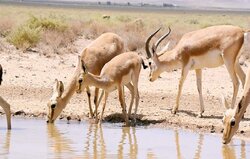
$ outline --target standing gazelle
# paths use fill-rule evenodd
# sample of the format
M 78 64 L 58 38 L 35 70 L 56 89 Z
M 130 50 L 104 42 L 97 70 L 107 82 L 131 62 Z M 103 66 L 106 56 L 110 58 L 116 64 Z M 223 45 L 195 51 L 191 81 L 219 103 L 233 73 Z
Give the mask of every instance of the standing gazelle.
M 241 68 L 239 64 L 239 53 L 244 41 L 244 33 L 246 33 L 244 30 L 238 27 L 227 25 L 221 25 L 219 26 L 215 26 L 209 27 L 195 31 L 184 34 L 181 39 L 178 43 L 172 50 L 168 51 L 163 50 L 159 55 L 155 52 L 160 42 L 170 34 L 171 31 L 169 27 L 169 32 L 161 37 L 152 47 L 152 54 L 149 48 L 149 43 L 151 39 L 160 29 L 156 31 L 151 35 L 149 37 L 146 42 L 146 51 L 148 58 L 152 58 L 153 62 L 152 65 L 150 62 L 150 81 L 156 80 L 161 73 L 165 71 L 171 71 L 175 69 L 181 68 L 182 70 L 181 77 L 179 83 L 178 93 L 176 103 L 171 112 L 175 114 L 179 107 L 179 102 L 183 84 L 189 71 L 194 70 L 196 71 L 197 87 L 199 93 L 200 103 L 200 111 L 199 115 L 201 118 L 204 111 L 204 104 L 202 94 L 202 69 L 206 67 L 209 68 L 217 67 L 225 64 L 233 83 L 233 94 L 231 106 L 232 108 L 234 106 L 238 91 L 239 83 L 237 75 L 239 77 L 243 86 L 245 82 L 245 74 Z
M 0 104 L 6 114 L 7 122 L 7 128 L 10 129 L 11 129 L 11 115 L 10 106 L 8 102 L 6 102 L 0 95 Z M 2 71 L 2 67 L 0 64 L 0 84 L 1 86 L 2 79 L 3 69 Z
M 224 129 L 223 130 L 223 143 L 226 144 L 230 142 L 233 136 L 238 129 L 239 128 L 239 124 L 245 113 L 248 106 L 250 102 L 250 68 L 249 68 L 246 79 L 246 82 L 244 86 L 243 94 L 240 101 L 236 107 L 234 108 L 230 108 L 224 96 L 222 96 L 222 101 L 225 108 L 227 109 L 222 120 Z
M 121 37 L 116 34 L 112 33 L 104 33 L 92 42 L 85 48 L 81 54 L 81 59 L 85 61 L 86 66 L 88 67 L 89 71 L 95 75 L 99 75 L 103 66 L 114 57 L 122 53 L 124 48 L 124 43 Z M 77 66 L 74 73 L 68 85 L 64 90 L 64 86 L 62 82 L 57 80 L 53 88 L 53 93 L 48 103 L 48 112 L 47 116 L 48 118 L 47 122 L 51 123 L 58 117 L 69 101 L 76 90 L 77 86 L 77 79 L 80 74 L 81 66 Z M 87 87 L 87 91 L 89 107 L 90 111 L 90 117 L 93 117 L 94 114 L 92 109 L 90 97 L 91 96 L 89 87 Z M 99 93 L 99 88 L 95 88 L 95 93 L 94 102 L 97 108 L 98 102 L 97 98 Z
M 123 114 L 125 119 L 126 125 L 129 125 L 128 117 L 126 109 L 126 105 L 124 97 L 124 86 L 126 86 L 130 91 L 132 95 L 129 111 L 129 117 L 131 112 L 134 97 L 135 99 L 135 108 L 134 115 L 136 116 L 139 100 L 138 84 L 139 76 L 142 64 L 145 69 L 146 67 L 144 64 L 143 59 L 135 52 L 127 52 L 114 57 L 112 60 L 105 64 L 99 76 L 93 74 L 89 72 L 87 67 L 85 65 L 85 61 L 81 61 L 82 65 L 83 73 L 79 77 L 79 88 L 78 92 L 85 88 L 89 86 L 94 86 L 103 89 L 105 92 L 105 96 L 104 103 L 101 114 L 100 120 L 102 120 L 103 115 L 109 93 L 117 89 L 118 89 L 119 99 L 122 109 Z M 80 58 L 79 61 L 80 63 Z

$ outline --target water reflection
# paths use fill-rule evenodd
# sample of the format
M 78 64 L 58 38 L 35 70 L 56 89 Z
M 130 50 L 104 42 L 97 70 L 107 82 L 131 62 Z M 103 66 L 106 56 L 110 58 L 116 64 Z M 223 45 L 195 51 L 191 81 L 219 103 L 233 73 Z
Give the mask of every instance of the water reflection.
M 196 159 L 200 159 L 201 158 L 201 154 L 204 140 L 204 135 L 203 134 L 199 134 L 197 146 L 197 149 L 196 149 L 194 158 Z
M 117 155 L 118 153 L 118 158 L 123 158 L 124 154 L 124 146 L 126 143 L 126 137 L 128 141 L 129 151 L 129 158 L 133 159 L 137 158 L 138 148 L 138 146 L 136 136 L 136 130 L 133 126 L 132 128 L 124 127 L 123 129 L 122 127 L 122 132 L 121 139 L 118 146 L 118 150 Z
M 221 137 L 216 135 L 199 134 L 178 130 L 174 130 L 134 127 L 128 128 L 117 125 L 105 124 L 100 125 L 84 123 L 75 123 L 67 124 L 63 122 L 59 122 L 47 125 L 44 121 L 33 121 L 27 124 L 25 120 L 18 121 L 13 120 L 13 123 L 17 128 L 7 132 L 6 129 L 0 129 L 0 158 L 15 158 L 15 156 L 25 157 L 25 155 L 29 155 L 34 156 L 31 158 L 83 158 L 129 158 L 133 159 L 140 158 L 176 158 L 180 159 L 185 158 L 193 158 L 197 159 L 202 158 L 210 158 L 212 153 L 212 158 L 217 158 L 234 159 L 239 158 L 246 159 L 250 157 L 250 143 L 246 141 L 234 139 L 232 143 L 228 145 L 223 145 L 221 142 Z
M 106 149 L 103 132 L 102 126 L 101 126 L 98 124 L 90 124 L 88 128 L 88 132 L 87 132 L 85 144 L 84 149 L 84 156 L 87 158 L 95 158 L 99 157 L 102 158 L 106 158 Z
M 0 156 L 4 155 L 8 155 L 9 153 L 10 145 L 11 133 L 10 129 L 9 131 L 8 129 L 4 138 L 1 138 L 0 142 L 4 143 L 2 145 L 1 151 L 2 150 L 1 152 L 0 150 Z
M 56 125 L 52 124 L 47 124 L 47 128 L 48 140 L 49 138 L 48 142 L 49 146 L 52 150 L 54 152 L 55 156 L 60 158 L 64 156 L 64 154 L 68 154 L 69 155 L 73 154 L 73 151 L 70 145 L 73 143 L 67 138 L 63 136 L 63 132 L 62 134 L 58 129 Z

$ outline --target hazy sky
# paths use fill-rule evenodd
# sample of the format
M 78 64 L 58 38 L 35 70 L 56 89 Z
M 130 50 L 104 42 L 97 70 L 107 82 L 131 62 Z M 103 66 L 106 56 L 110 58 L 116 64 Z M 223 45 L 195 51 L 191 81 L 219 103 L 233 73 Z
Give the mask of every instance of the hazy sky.
M 135 3 L 146 3 L 157 4 L 168 3 L 172 3 L 183 6 L 197 6 L 195 7 L 202 6 L 210 6 L 214 7 L 237 8 L 250 8 L 250 0 L 71 0 L 74 1 L 90 1 L 107 2 L 107 1 L 119 3 L 128 3 L 126 2 Z

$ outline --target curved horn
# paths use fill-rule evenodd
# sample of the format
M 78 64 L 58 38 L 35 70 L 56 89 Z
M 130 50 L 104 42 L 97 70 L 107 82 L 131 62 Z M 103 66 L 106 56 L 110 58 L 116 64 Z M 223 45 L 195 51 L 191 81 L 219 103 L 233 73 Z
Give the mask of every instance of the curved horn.
M 147 54 L 147 58 L 151 58 L 152 56 L 152 54 L 149 49 L 149 43 L 153 36 L 157 33 L 158 33 L 161 28 L 161 26 L 159 29 L 154 32 L 154 33 L 150 35 L 146 41 L 146 44 L 145 49 Z
M 171 28 L 169 27 L 168 26 L 169 32 L 164 35 L 154 44 L 152 48 L 153 52 L 154 55 L 154 51 L 155 53 L 158 46 L 161 42 L 161 41 L 167 37 L 171 32 Z

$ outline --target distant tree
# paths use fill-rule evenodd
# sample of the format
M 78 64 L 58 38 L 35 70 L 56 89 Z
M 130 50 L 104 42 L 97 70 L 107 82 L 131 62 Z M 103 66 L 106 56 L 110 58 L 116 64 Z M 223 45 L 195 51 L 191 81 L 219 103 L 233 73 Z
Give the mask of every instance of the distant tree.
M 109 1 L 107 1 L 107 5 L 111 5 L 111 2 Z
M 127 2 L 127 5 L 130 6 L 131 5 L 130 2 Z
M 99 0 L 98 5 L 101 5 L 101 2 Z
M 172 4 L 167 3 L 163 3 L 163 7 L 174 7 L 174 5 Z

